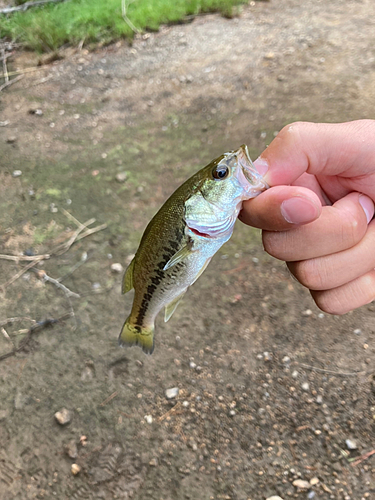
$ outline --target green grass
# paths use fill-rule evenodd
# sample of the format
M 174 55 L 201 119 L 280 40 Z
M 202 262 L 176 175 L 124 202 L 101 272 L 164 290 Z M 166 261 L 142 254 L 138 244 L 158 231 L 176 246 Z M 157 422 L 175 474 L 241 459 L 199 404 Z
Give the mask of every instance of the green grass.
M 40 8 L 35 8 L 5 16 L 0 16 L 0 39 L 5 37 L 12 40 L 20 42 L 27 48 L 40 52 L 46 52 L 56 50 L 66 44 L 77 45 L 82 41 L 86 44 L 91 43 L 108 43 L 124 37 L 130 40 L 135 34 L 122 17 L 121 0 L 71 0 L 65 3 L 48 5 Z M 246 0 L 135 0 L 128 2 L 127 16 L 133 25 L 140 31 L 157 31 L 161 24 L 177 22 L 189 15 L 194 15 L 204 12 L 219 12 L 228 17 L 233 15 L 235 6 L 246 3 Z

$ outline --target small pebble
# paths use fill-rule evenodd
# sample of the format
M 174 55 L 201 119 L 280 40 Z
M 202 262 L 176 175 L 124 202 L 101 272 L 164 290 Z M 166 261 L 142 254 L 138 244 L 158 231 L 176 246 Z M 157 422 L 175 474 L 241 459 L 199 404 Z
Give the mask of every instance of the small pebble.
M 297 488 L 302 489 L 309 489 L 310 487 L 310 483 L 307 481 L 300 479 L 295 479 L 292 484 Z
M 358 328 L 354 330 L 353 333 L 357 335 L 360 335 L 362 333 L 361 329 Z
M 96 282 L 92 284 L 92 289 L 95 290 L 99 290 L 101 287 L 100 283 Z
M 127 172 L 119 172 L 116 176 L 115 178 L 117 182 L 122 183 L 126 180 L 128 175 Z
M 289 364 L 291 361 L 290 357 L 288 356 L 284 356 L 284 359 L 283 357 L 282 361 L 284 364 Z
M 308 382 L 304 382 L 301 386 L 303 390 L 307 392 L 308 390 L 309 392 L 310 386 Z
M 145 418 L 145 420 L 148 424 L 152 424 L 153 423 L 153 419 L 152 415 L 145 415 L 144 420 Z
M 276 495 L 277 496 L 272 496 L 267 498 L 266 500 L 283 500 L 281 497 Z
M 43 111 L 41 109 L 37 108 L 33 108 L 29 109 L 29 114 L 34 114 L 38 116 L 42 116 L 43 115 Z
M 7 138 L 6 141 L 8 144 L 12 144 L 16 142 L 17 141 L 17 137 L 13 136 L 11 136 Z
M 165 395 L 168 400 L 173 399 L 177 397 L 179 393 L 179 388 L 177 387 L 172 387 L 174 388 L 170 388 L 165 391 Z
M 73 475 L 77 475 L 81 471 L 81 467 L 78 464 L 74 463 L 73 463 L 71 467 L 71 471 Z
M 73 459 L 76 459 L 78 455 L 78 450 L 77 445 L 74 439 L 73 439 L 66 445 L 65 449 L 68 456 Z
M 68 410 L 65 408 L 64 408 L 57 412 L 56 412 L 54 416 L 56 420 L 60 425 L 64 426 L 71 422 L 72 418 L 72 413 Z
M 312 310 L 308 309 L 302 312 L 303 317 L 304 316 L 311 316 L 312 314 Z
M 149 463 L 150 466 L 152 466 L 156 467 L 158 464 L 158 462 L 156 458 L 153 458 Z
M 355 441 L 351 440 L 352 439 L 347 439 L 345 442 L 348 449 L 349 450 L 356 450 L 358 447 Z
M 110 267 L 112 272 L 117 273 L 122 273 L 124 270 L 122 265 L 120 264 L 122 263 L 113 263 Z
M 308 499 L 310 500 L 314 498 L 315 498 L 315 493 L 314 491 L 310 491 L 307 496 Z
M 272 359 L 272 354 L 266 351 L 263 354 L 264 361 L 271 361 Z
M 318 404 L 322 404 L 323 400 L 322 396 L 320 395 L 318 395 L 316 399 L 316 403 Z
M 20 170 L 15 170 L 14 172 L 13 170 L 12 177 L 16 178 L 21 176 L 22 175 L 22 171 Z
M 319 482 L 319 478 L 315 477 L 314 476 L 311 480 L 310 478 L 310 484 L 313 486 L 318 484 Z
M 197 366 L 195 362 L 191 361 L 189 363 L 190 368 L 195 369 Z

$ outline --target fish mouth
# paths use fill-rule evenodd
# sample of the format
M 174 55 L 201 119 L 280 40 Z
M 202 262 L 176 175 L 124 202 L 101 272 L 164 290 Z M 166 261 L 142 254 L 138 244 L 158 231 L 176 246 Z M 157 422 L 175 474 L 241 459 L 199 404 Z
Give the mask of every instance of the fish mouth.
M 248 198 L 255 197 L 263 191 L 269 188 L 269 186 L 265 181 L 261 174 L 257 171 L 249 155 L 248 149 L 246 145 L 242 145 L 236 153 L 238 163 L 240 167 L 237 171 L 237 178 L 239 182 L 245 191 Z

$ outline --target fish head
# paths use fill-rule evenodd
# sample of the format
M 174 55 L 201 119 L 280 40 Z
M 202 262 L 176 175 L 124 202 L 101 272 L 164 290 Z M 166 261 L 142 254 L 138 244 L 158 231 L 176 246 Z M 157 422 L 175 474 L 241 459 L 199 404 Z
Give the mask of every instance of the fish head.
M 255 197 L 269 187 L 262 177 L 253 165 L 248 152 L 247 146 L 243 145 L 238 150 L 229 152 L 216 159 L 200 171 L 200 182 L 194 195 L 189 198 L 185 204 L 185 221 L 191 230 L 210 237 L 230 237 L 234 224 L 242 205 L 242 201 Z
M 251 160 L 246 145 L 242 145 L 238 150 L 229 152 L 223 155 L 204 168 L 205 179 L 200 188 L 203 195 L 207 201 L 224 205 L 236 204 L 240 201 L 252 198 L 256 196 L 269 187 L 261 175 L 256 169 Z

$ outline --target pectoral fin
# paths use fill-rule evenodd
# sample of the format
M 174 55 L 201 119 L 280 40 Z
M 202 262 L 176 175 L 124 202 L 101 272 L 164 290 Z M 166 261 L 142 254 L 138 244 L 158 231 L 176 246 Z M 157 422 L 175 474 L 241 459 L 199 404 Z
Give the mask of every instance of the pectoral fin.
M 165 306 L 165 316 L 164 321 L 167 322 L 171 317 L 175 311 L 178 305 L 182 299 L 186 291 L 185 289 L 182 293 Z
M 198 273 L 194 280 L 192 284 L 194 284 L 197 280 L 203 273 L 207 267 L 211 260 L 211 257 L 207 259 Z
M 186 258 L 192 253 L 191 246 L 186 245 L 182 248 L 176 253 L 173 256 L 167 263 L 164 267 L 163 270 L 165 271 L 182 261 Z
M 133 259 L 129 265 L 125 273 L 123 281 L 122 292 L 124 294 L 131 290 L 133 287 L 133 281 L 134 261 L 134 257 Z

